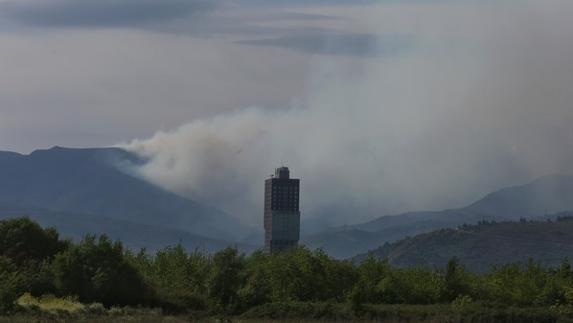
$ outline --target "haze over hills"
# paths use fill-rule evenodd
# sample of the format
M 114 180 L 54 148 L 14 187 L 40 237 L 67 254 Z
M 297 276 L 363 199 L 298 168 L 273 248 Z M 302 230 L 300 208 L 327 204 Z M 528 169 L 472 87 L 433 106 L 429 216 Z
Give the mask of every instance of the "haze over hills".
M 466 225 L 456 229 L 443 229 L 409 238 L 385 245 L 370 252 L 355 257 L 354 261 L 359 262 L 369 255 L 382 259 L 386 259 L 394 266 L 401 267 L 422 266 L 442 268 L 447 264 L 448 260 L 455 256 L 469 269 L 473 271 L 488 271 L 492 266 L 518 262 L 525 263 L 531 258 L 544 265 L 551 266 L 558 266 L 564 259 L 573 260 L 573 213 L 568 212 L 554 217 L 557 221 L 529 221 L 490 223 L 481 223 L 477 225 Z
M 209 244 L 208 249 L 215 249 L 233 243 L 223 243 L 223 240 L 236 241 L 245 230 L 238 220 L 214 208 L 179 196 L 147 182 L 130 173 L 129 165 L 145 162 L 135 155 L 118 148 L 74 149 L 56 147 L 46 150 L 39 150 L 27 155 L 0 151 L 0 218 L 28 214 L 43 224 L 56 226 L 69 236 L 76 236 L 91 232 L 113 233 L 112 237 L 128 241 L 130 245 L 156 247 L 162 244 L 174 244 L 181 240 L 189 240 L 188 247 L 204 247 Z M 142 241 L 136 243 L 138 235 Z
M 122 239 L 129 246 L 155 249 L 180 242 L 189 248 L 202 248 L 209 251 L 216 250 L 243 240 L 249 232 L 238 220 L 214 208 L 167 191 L 143 179 L 132 173 L 133 166 L 147 162 L 134 154 L 118 148 L 76 149 L 55 147 L 47 150 L 39 150 L 27 155 L 10 152 L 0 152 L 0 218 L 28 215 L 44 225 L 55 226 L 66 236 L 78 238 L 88 233 L 105 233 L 116 239 Z M 456 227 L 465 223 L 471 224 L 483 220 L 511 220 L 523 217 L 534 218 L 545 214 L 573 210 L 573 176 L 555 175 L 540 178 L 528 184 L 499 190 L 466 207 L 435 212 L 411 212 L 393 216 L 384 216 L 369 222 L 334 229 L 303 238 L 302 243 L 312 248 L 322 248 L 334 257 L 348 258 L 397 240 L 438 229 Z M 253 234 L 257 239 L 250 242 L 258 246 L 259 234 Z M 253 250 L 252 246 L 240 245 L 243 250 Z
M 322 248 L 334 257 L 345 258 L 373 249 L 387 242 L 392 242 L 407 237 L 443 228 L 453 228 L 465 223 L 469 224 L 476 223 L 481 220 L 494 220 L 498 221 L 518 219 L 522 217 L 533 218 L 549 213 L 555 213 L 573 210 L 573 177 L 564 175 L 553 175 L 542 177 L 524 185 L 511 187 L 499 190 L 466 207 L 435 212 L 412 212 L 391 216 L 384 216 L 366 223 L 338 228 L 304 238 L 304 243 L 313 248 Z
M 180 230 L 157 226 L 143 224 L 96 215 L 28 208 L 0 205 L 0 219 L 15 218 L 25 215 L 34 220 L 44 227 L 55 227 L 63 237 L 78 241 L 87 235 L 97 235 L 104 234 L 114 240 L 119 240 L 127 247 L 133 250 L 144 248 L 151 253 L 169 246 L 180 244 L 188 250 L 198 250 L 211 253 L 221 250 L 229 246 L 235 246 L 240 250 L 246 252 L 254 250 L 254 246 L 203 236 Z

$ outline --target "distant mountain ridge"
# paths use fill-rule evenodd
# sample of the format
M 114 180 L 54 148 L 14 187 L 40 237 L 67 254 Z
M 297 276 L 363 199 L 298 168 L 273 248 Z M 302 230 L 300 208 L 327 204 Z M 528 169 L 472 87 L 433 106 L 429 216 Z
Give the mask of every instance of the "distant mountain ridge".
M 218 251 L 232 245 L 245 253 L 252 251 L 257 248 L 251 245 L 211 238 L 180 230 L 137 223 L 124 220 L 110 218 L 99 215 L 91 215 L 49 210 L 0 205 L 0 219 L 15 218 L 25 216 L 36 221 L 44 227 L 56 227 L 62 237 L 78 241 L 87 235 L 99 235 L 104 234 L 114 240 L 119 240 L 128 248 L 132 250 L 145 249 L 151 253 L 169 246 L 180 244 L 188 250 L 198 250 L 210 253 Z
M 120 222 L 126 227 L 131 223 L 132 227 L 143 226 L 186 233 L 198 237 L 205 237 L 215 241 L 234 241 L 244 228 L 238 220 L 212 207 L 184 198 L 154 185 L 131 173 L 131 166 L 146 162 L 138 156 L 120 148 L 75 149 L 56 147 L 46 150 L 37 150 L 27 156 L 10 152 L 0 152 L 0 218 L 6 218 L 15 208 L 32 209 L 46 218 L 46 214 L 53 214 L 67 215 L 70 221 L 77 223 L 77 219 L 70 218 L 81 215 L 93 222 L 104 218 L 110 226 Z M 65 217 L 59 217 L 62 223 L 50 223 L 57 227 L 65 225 Z M 91 223 L 96 228 L 99 223 Z M 141 237 L 146 240 L 154 237 Z
M 512 218 L 517 219 L 523 217 L 533 217 L 565 211 L 573 210 L 573 176 L 561 175 L 549 175 L 537 179 L 528 184 L 502 189 L 491 194 L 465 208 L 466 211 L 476 214 L 485 214 Z
M 522 217 L 533 218 L 549 213 L 556 213 L 573 210 L 573 177 L 565 175 L 551 175 L 539 178 L 527 184 L 503 189 L 487 195 L 482 199 L 463 208 L 431 212 L 412 212 L 391 216 L 384 216 L 366 223 L 329 230 L 325 232 L 305 237 L 303 242 L 308 246 L 314 248 L 322 248 L 330 254 L 339 258 L 348 258 L 375 248 L 387 242 L 396 241 L 408 236 L 412 236 L 431 231 L 444 228 L 454 228 L 465 223 L 469 224 L 476 223 L 481 220 L 514 220 Z
M 28 210 L 29 215 L 44 224 L 65 228 L 68 235 L 84 235 L 90 227 L 99 232 L 114 232 L 114 238 L 129 240 L 131 245 L 156 247 L 164 243 L 171 243 L 173 236 L 189 241 L 188 248 L 207 244 L 215 249 L 223 245 L 242 240 L 242 234 L 251 231 L 244 228 L 238 220 L 214 208 L 169 192 L 139 177 L 133 170 L 147 161 L 137 155 L 119 148 L 102 148 L 76 149 L 55 147 L 47 150 L 39 150 L 27 155 L 10 152 L 0 152 L 0 218 L 25 214 L 15 214 L 13 210 Z M 393 216 L 385 216 L 366 223 L 337 228 L 303 238 L 302 243 L 312 248 L 322 248 L 334 257 L 348 258 L 377 248 L 385 243 L 443 228 L 454 228 L 465 223 L 476 223 L 481 220 L 510 220 L 522 217 L 535 218 L 544 214 L 573 210 L 573 176 L 554 175 L 540 178 L 530 183 L 499 190 L 466 207 L 434 212 L 411 212 Z
M 499 223 L 487 222 L 476 225 L 466 225 L 456 229 L 443 229 L 419 235 L 382 246 L 365 254 L 359 255 L 352 259 L 356 262 L 360 262 L 368 256 L 388 260 L 393 266 L 402 267 L 422 266 L 429 267 L 444 268 L 450 258 L 455 256 L 469 269 L 475 271 L 488 271 L 492 266 L 518 262 L 526 263 L 530 258 L 547 266 L 558 266 L 564 259 L 573 260 L 573 212 L 559 214 L 549 221 L 549 217 L 544 221 L 535 221 L 503 222 Z

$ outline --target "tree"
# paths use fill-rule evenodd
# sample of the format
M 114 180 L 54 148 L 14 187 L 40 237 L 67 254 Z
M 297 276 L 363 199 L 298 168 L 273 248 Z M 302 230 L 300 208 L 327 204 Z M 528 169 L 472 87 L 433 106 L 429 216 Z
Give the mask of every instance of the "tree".
M 236 304 L 238 291 L 242 284 L 240 274 L 244 267 L 244 255 L 240 254 L 236 248 L 227 248 L 214 255 L 212 264 L 212 268 L 208 282 L 208 291 L 210 299 L 214 302 L 215 307 L 225 310 L 232 310 L 231 307 Z
M 26 217 L 0 221 L 0 257 L 4 257 L 4 264 L 8 262 L 14 266 L 14 271 L 10 273 L 5 272 L 9 266 L 5 265 L 3 274 L 5 278 L 5 283 L 12 286 L 4 286 L 4 295 L 10 290 L 16 290 L 11 287 L 16 286 L 10 282 L 15 282 L 14 277 L 18 277 L 18 290 L 21 292 L 29 292 L 35 295 L 40 295 L 54 292 L 54 287 L 52 283 L 52 278 L 48 269 L 49 262 L 53 259 L 56 254 L 66 249 L 69 243 L 65 241 L 60 240 L 57 231 L 52 228 L 44 229 L 37 223 Z
M 527 264 L 523 266 L 519 264 L 510 264 L 495 268 L 486 276 L 488 298 L 497 304 L 523 306 L 530 306 L 535 305 L 541 300 L 548 281 L 548 276 L 546 271 L 537 263 L 530 260 Z
M 124 259 L 122 243 L 112 243 L 106 236 L 102 236 L 98 239 L 94 236 L 86 236 L 78 245 L 74 245 L 56 256 L 52 264 L 52 270 L 54 277 L 54 282 L 59 293 L 66 296 L 71 295 L 78 296 L 81 302 L 99 302 L 105 305 L 136 305 L 146 303 L 150 298 L 150 292 L 140 275 L 134 267 Z
M 168 247 L 157 252 L 155 256 L 150 256 L 146 254 L 145 250 L 141 250 L 137 255 L 127 252 L 127 258 L 143 276 L 146 283 L 154 289 L 163 306 L 167 306 L 171 310 L 204 309 L 206 305 L 204 298 L 207 288 L 206 284 L 208 277 L 210 266 L 210 259 L 208 256 L 196 251 L 190 254 L 180 245 L 173 247 Z
M 245 280 L 244 284 L 238 292 L 239 301 L 240 303 L 239 310 L 246 310 L 252 307 L 271 302 L 272 291 L 269 279 L 271 274 L 269 268 L 269 264 L 271 260 L 271 256 L 269 254 L 262 251 L 256 251 L 251 256 L 246 259 L 244 273 Z
M 440 293 L 443 287 L 443 277 L 437 271 L 424 268 L 418 268 L 414 267 L 405 269 L 392 269 L 385 278 L 381 280 L 377 287 L 377 292 L 385 303 L 420 304 L 430 304 L 437 303 L 440 297 Z
M 14 307 L 14 303 L 23 291 L 23 287 L 22 278 L 17 271 L 17 267 L 12 260 L 4 256 L 0 256 L 0 313 L 4 314 L 9 312 Z
M 357 267 L 357 273 L 358 277 L 349 296 L 349 300 L 351 304 L 353 311 L 360 312 L 364 303 L 379 303 L 383 301 L 383 296 L 378 285 L 391 274 L 391 268 L 386 260 L 382 261 L 370 255 Z M 387 295 L 385 301 L 393 302 L 392 297 Z
M 465 295 L 470 296 L 469 294 L 471 293 L 470 278 L 464 267 L 460 263 L 458 258 L 454 256 L 448 262 L 446 267 L 443 296 L 442 295 L 443 300 L 450 302 L 454 300 L 459 296 Z
M 25 217 L 21 218 L 0 221 L 0 255 L 10 258 L 16 265 L 24 267 L 40 263 L 43 261 L 51 258 L 57 253 L 64 250 L 68 246 L 66 242 L 59 240 L 59 236 L 56 230 L 52 228 L 44 229 L 37 223 Z

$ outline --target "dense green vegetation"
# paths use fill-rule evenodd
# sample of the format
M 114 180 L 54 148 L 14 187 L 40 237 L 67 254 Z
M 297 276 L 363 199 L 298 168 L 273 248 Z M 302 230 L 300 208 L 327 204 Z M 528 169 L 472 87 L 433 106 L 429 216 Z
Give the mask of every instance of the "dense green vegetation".
M 506 317 L 521 321 L 551 322 L 573 317 L 573 269 L 566 260 L 557 268 L 544 267 L 533 261 L 496 267 L 485 273 L 470 273 L 454 257 L 445 268 L 394 268 L 385 261 L 367 257 L 360 265 L 333 259 L 323 252 L 300 248 L 284 253 L 272 255 L 259 251 L 247 256 L 231 248 L 209 255 L 196 251 L 189 252 L 180 246 L 170 247 L 151 255 L 142 250 L 136 253 L 123 249 L 121 242 L 113 242 L 105 237 L 88 236 L 78 243 L 62 240 L 54 229 L 44 229 L 27 218 L 0 221 L 0 311 L 4 314 L 20 315 L 27 310 L 55 309 L 68 306 L 84 313 L 110 313 L 126 306 L 158 309 L 162 313 L 186 315 L 227 315 L 235 317 L 261 318 L 374 319 L 381 318 L 398 319 L 410 316 L 414 320 L 434 319 L 453 320 L 462 317 L 476 317 L 476 321 L 487 322 Z

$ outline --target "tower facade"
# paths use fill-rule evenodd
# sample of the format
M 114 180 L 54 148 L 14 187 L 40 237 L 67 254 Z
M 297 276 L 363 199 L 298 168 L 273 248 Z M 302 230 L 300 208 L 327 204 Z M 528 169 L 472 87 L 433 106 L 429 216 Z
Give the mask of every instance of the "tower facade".
M 290 173 L 288 167 L 280 167 L 275 170 L 275 175 L 265 180 L 264 217 L 265 241 L 265 250 L 269 252 L 275 252 L 285 250 L 289 248 L 297 246 L 300 236 L 300 218 L 299 201 L 300 179 L 290 179 Z

